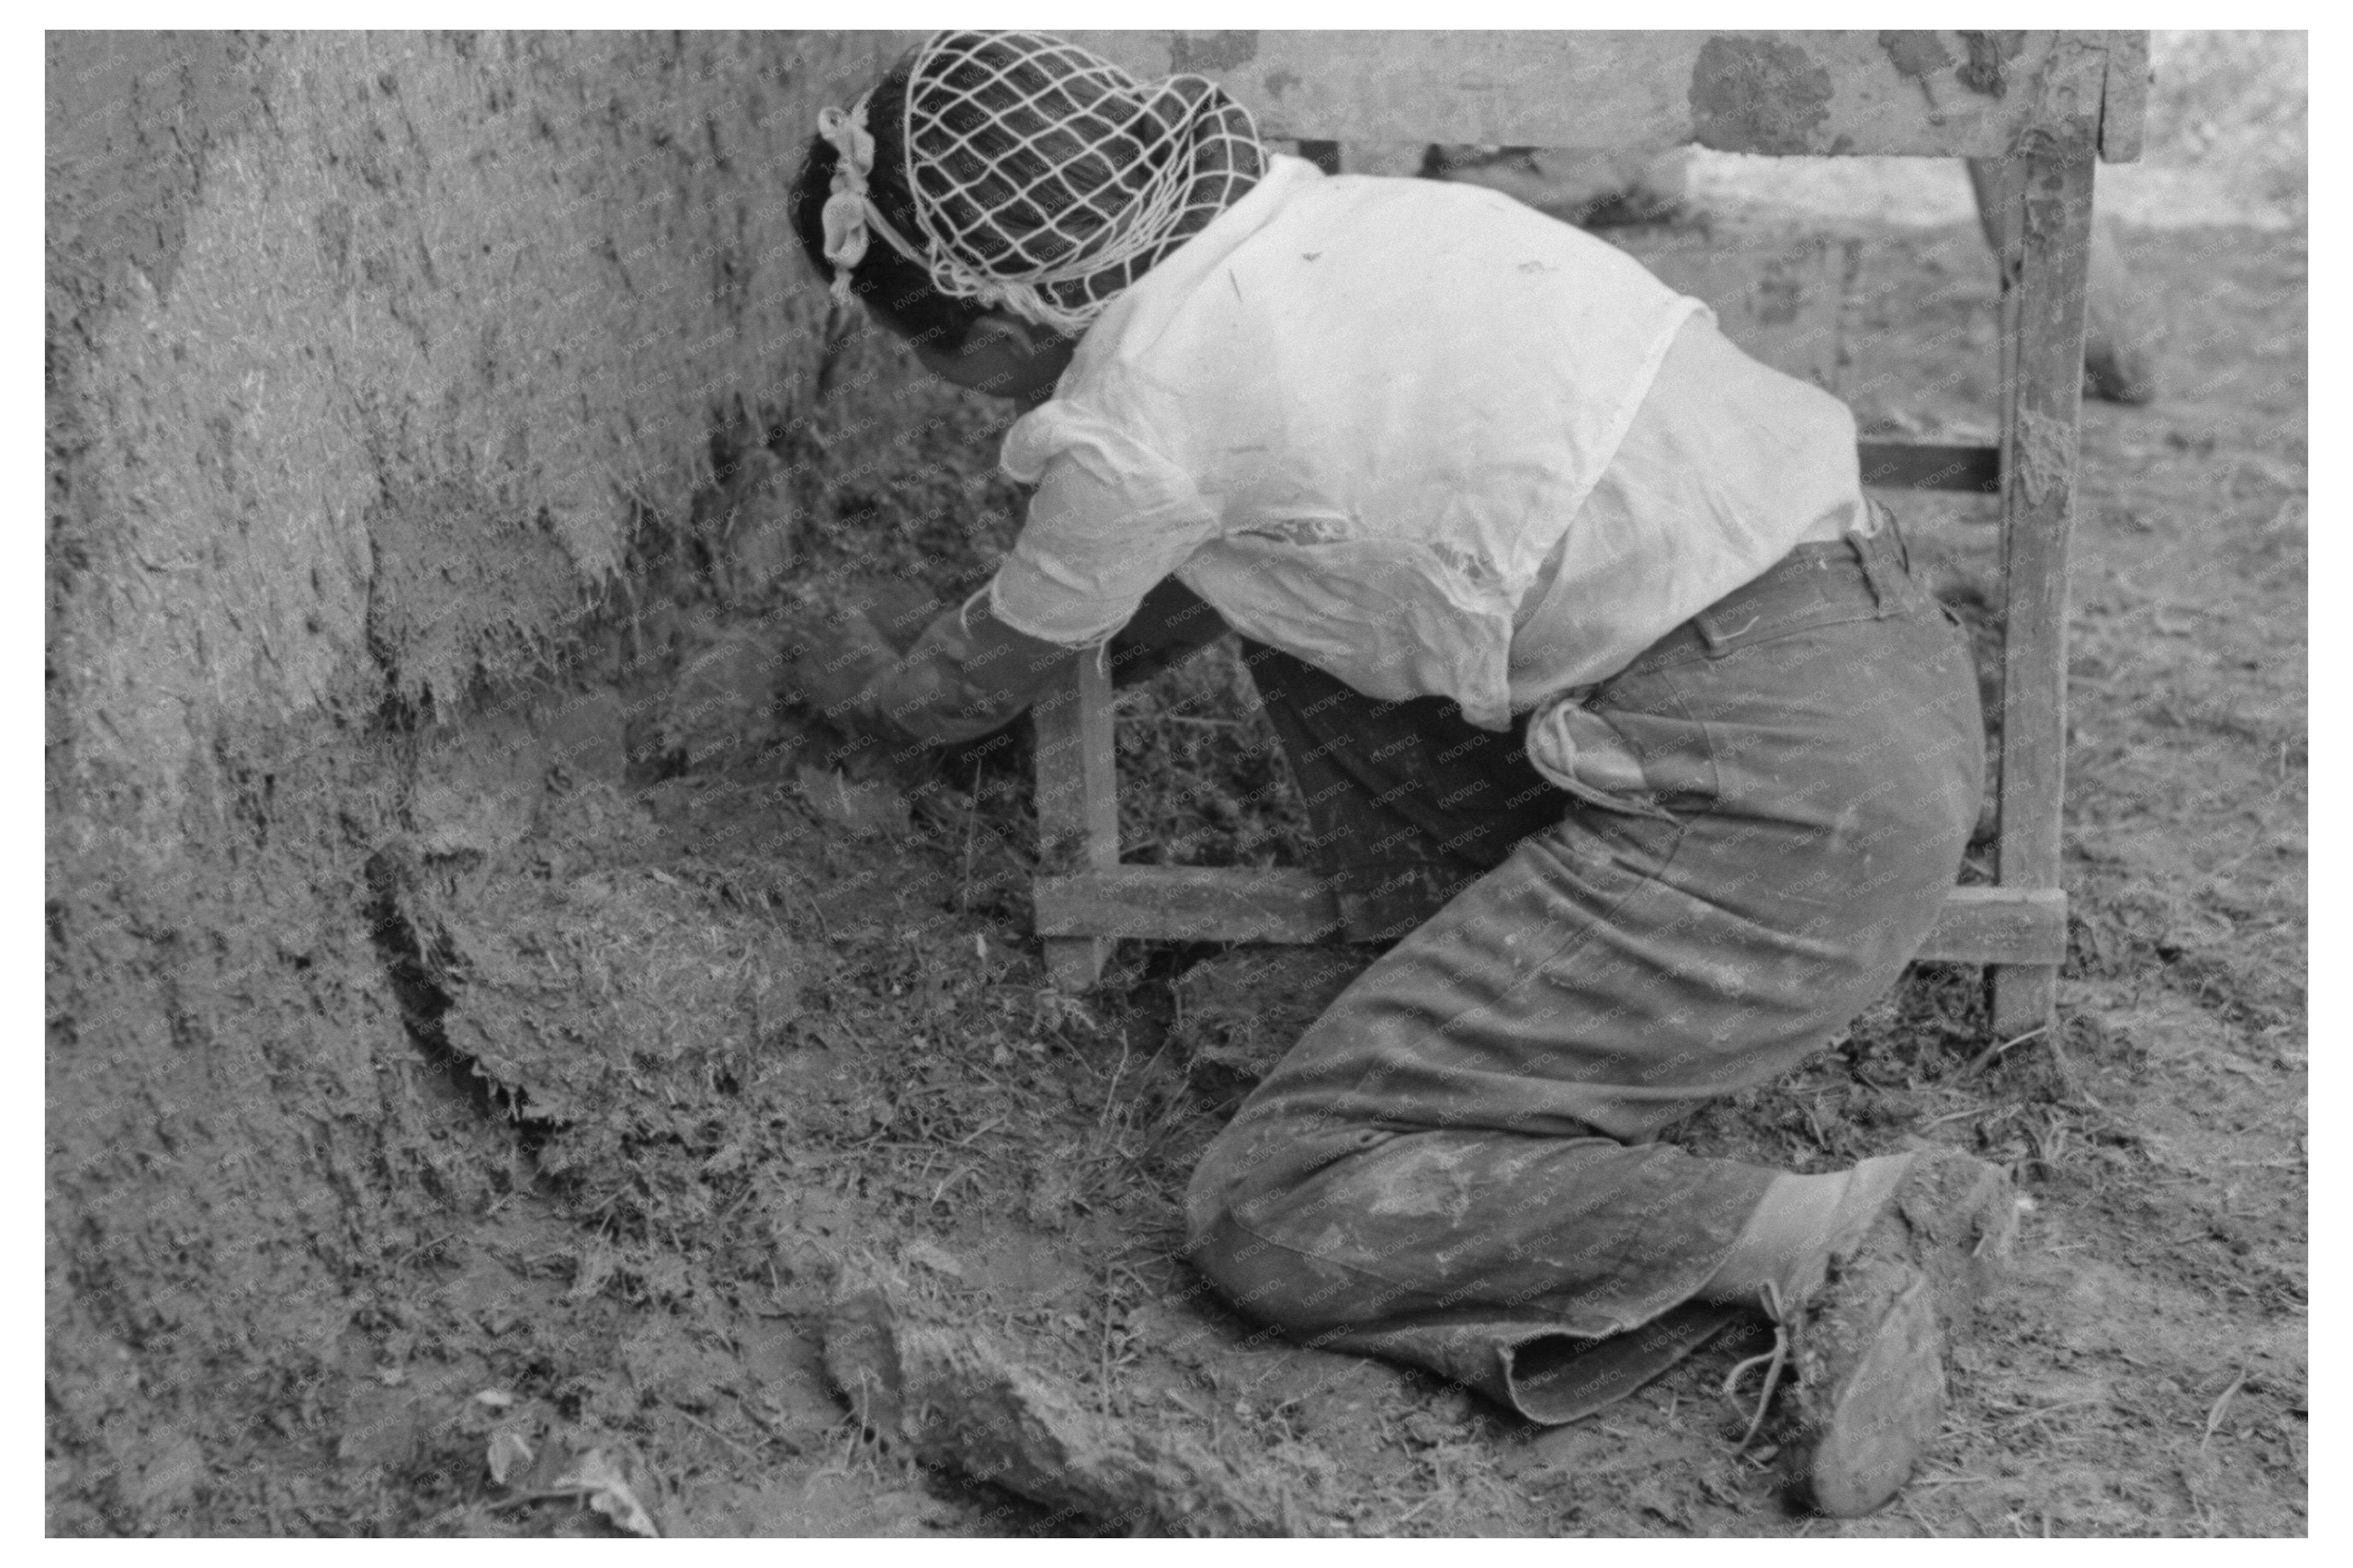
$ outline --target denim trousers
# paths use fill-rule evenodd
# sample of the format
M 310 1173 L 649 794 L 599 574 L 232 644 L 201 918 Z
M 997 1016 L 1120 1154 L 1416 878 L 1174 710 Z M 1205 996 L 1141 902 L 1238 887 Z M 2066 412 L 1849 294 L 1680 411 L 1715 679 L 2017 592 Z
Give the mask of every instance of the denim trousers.
M 1395 941 L 1298 1041 L 1204 1153 L 1187 1194 L 1191 1260 L 1245 1312 L 1309 1343 L 1410 1362 L 1484 1393 L 1537 1421 L 1572 1420 L 1656 1374 L 1737 1314 L 1696 1302 L 1777 1172 L 1746 1163 L 1697 1157 L 1654 1139 L 1704 1101 L 1767 1082 L 1805 1060 L 1894 983 L 1936 921 L 1978 811 L 1985 737 L 1967 633 L 1911 576 L 1894 521 L 1875 510 L 1873 532 L 1808 545 L 1660 640 L 1619 675 L 1537 711 L 1578 738 L 1573 767 L 1533 765 L 1525 720 L 1507 734 L 1472 730 L 1443 700 L 1380 702 L 1275 649 L 1250 647 L 1252 671 L 1309 804 L 1312 860 L 1339 893 L 1350 936 Z

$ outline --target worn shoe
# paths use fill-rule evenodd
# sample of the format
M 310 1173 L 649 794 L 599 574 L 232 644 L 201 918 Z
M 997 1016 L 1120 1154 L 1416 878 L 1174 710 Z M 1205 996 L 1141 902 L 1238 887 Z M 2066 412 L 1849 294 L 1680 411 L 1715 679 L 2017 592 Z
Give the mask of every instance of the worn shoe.
M 1822 1514 L 1850 1518 L 1873 1511 L 1895 1496 L 1941 1424 L 1947 1395 L 1945 1349 L 1981 1293 L 1997 1279 L 2015 1235 L 2017 1204 L 2004 1172 L 1956 1152 L 1925 1151 L 1913 1157 L 1879 1211 L 1832 1249 L 1822 1285 L 1787 1314 L 1795 1381 L 1781 1406 L 1779 1466 L 1795 1500 Z

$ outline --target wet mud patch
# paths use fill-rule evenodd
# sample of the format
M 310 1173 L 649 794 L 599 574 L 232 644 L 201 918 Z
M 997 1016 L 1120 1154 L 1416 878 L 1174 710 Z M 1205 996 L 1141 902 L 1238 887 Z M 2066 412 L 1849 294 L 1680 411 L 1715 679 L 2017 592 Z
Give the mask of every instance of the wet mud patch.
M 540 1156 L 551 1174 L 616 1159 L 629 1141 L 678 1140 L 698 1148 L 707 1142 L 702 1103 L 741 1089 L 800 1008 L 798 945 L 759 911 L 716 911 L 703 896 L 645 855 L 659 837 L 649 812 L 607 786 L 589 784 L 563 795 L 546 829 L 499 854 L 413 862 L 401 874 L 395 903 L 415 937 L 425 973 L 448 1001 L 438 1022 L 448 1048 L 470 1061 L 513 1110 L 547 1128 Z

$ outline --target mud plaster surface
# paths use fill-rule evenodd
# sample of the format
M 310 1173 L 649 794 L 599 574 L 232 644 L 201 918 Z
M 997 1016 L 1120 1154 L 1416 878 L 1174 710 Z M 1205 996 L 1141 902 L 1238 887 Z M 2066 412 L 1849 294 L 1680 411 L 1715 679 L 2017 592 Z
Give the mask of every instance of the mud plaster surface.
M 815 107 L 809 80 L 839 58 L 841 40 L 519 39 L 51 34 L 47 71 L 47 1339 L 53 1466 L 68 1529 L 184 1527 L 217 1490 L 221 1444 L 309 1432 L 370 1307 L 371 1273 L 434 1244 L 426 1217 L 489 1203 L 513 1151 L 490 1120 L 440 1117 L 448 1086 L 412 1043 L 410 975 L 380 857 L 406 839 L 417 717 L 455 717 L 491 683 L 542 667 L 616 565 L 641 508 L 686 509 L 716 421 L 757 402 L 788 412 L 813 368 L 810 304 L 757 177 Z

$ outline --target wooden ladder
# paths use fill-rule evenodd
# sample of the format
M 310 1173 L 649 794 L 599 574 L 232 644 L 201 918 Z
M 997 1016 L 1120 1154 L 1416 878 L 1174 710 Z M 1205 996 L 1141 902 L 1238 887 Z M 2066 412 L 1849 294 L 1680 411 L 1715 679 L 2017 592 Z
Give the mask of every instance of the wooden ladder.
M 2013 242 L 2003 260 L 2002 404 L 1998 447 L 1863 442 L 1860 455 L 1868 484 L 2000 492 L 2002 511 L 2002 722 L 1995 884 L 1956 888 L 1919 957 L 1991 966 L 1994 1032 L 2013 1037 L 2049 1022 L 2066 943 L 2066 900 L 2060 885 L 2068 582 L 2094 161 L 2137 158 L 2147 77 L 2145 32 L 1411 33 L 1408 32 L 1081 32 L 1069 37 L 1148 78 L 1188 70 L 1209 76 L 1254 110 L 1264 135 L 1329 144 L 1344 142 L 1662 148 L 1694 142 L 1721 150 L 1787 155 L 1890 154 L 2003 159 Z M 1034 709 L 1040 861 L 1034 889 L 1036 922 L 1056 984 L 1080 990 L 1095 984 L 1116 938 L 1314 943 L 1338 930 L 1334 898 L 1310 871 L 1125 866 L 1119 862 L 1112 691 L 1100 660 L 1085 659 Z M 1657 268 L 1672 285 L 1715 303 L 1750 286 Z

